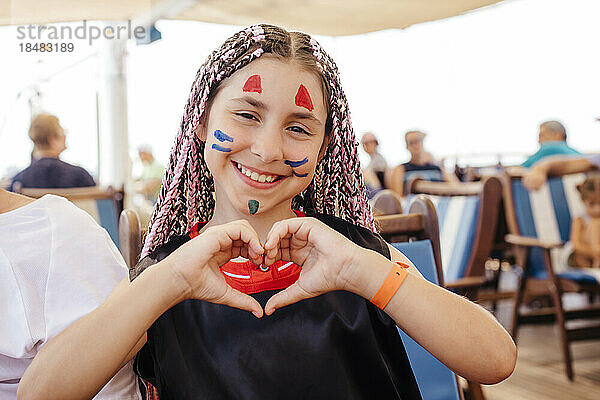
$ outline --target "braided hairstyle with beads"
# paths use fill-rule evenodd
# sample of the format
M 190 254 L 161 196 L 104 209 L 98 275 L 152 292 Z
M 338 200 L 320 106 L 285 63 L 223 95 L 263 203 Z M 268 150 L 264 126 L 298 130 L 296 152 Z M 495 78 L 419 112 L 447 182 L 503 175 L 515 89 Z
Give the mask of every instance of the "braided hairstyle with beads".
M 307 188 L 292 199 L 292 207 L 307 213 L 321 213 L 333 215 L 355 224 L 363 226 L 375 231 L 372 211 L 368 203 L 361 172 L 357 149 L 358 145 L 353 131 L 346 97 L 342 89 L 336 64 L 314 39 L 305 33 L 287 31 L 279 27 L 261 24 L 249 27 L 233 35 L 211 54 L 198 71 L 190 93 L 170 157 L 158 200 L 152 215 L 142 253 L 142 257 L 168 241 L 170 237 L 183 234 L 199 221 L 210 221 L 215 206 L 213 177 L 209 171 L 203 156 L 205 143 L 198 138 L 195 131 L 201 119 L 217 92 L 222 81 L 257 58 L 266 53 L 285 60 L 295 60 L 301 67 L 320 75 L 328 115 L 325 130 L 329 140 L 325 154 L 317 165 L 314 178 Z

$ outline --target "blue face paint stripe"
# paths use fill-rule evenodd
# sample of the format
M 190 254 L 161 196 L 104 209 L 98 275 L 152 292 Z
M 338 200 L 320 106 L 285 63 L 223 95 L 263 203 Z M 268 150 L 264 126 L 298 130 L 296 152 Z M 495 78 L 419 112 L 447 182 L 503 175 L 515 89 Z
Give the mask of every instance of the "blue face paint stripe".
M 214 133 L 215 138 L 221 142 L 226 142 L 224 141 L 233 142 L 234 140 L 234 139 L 221 131 L 222 130 L 215 130 Z
M 308 173 L 303 174 L 299 174 L 294 171 L 292 171 L 294 176 L 299 177 L 304 177 L 308 176 Z
M 306 158 L 300 161 L 296 161 L 286 160 L 284 162 L 285 164 L 290 166 L 293 168 L 303 165 L 308 162 L 308 158 Z
M 231 149 L 229 148 L 222 147 L 216 144 L 212 144 L 211 148 L 218 151 L 225 152 L 231 152 Z

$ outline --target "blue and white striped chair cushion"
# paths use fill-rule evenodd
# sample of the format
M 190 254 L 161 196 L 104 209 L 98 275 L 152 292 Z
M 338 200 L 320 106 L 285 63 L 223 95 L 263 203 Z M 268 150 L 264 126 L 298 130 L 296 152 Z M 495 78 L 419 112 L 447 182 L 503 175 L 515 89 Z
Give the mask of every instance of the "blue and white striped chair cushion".
M 398 328 L 401 337 L 404 344 L 423 399 L 426 400 L 459 400 L 457 380 L 454 373 L 406 334 L 402 330 Z M 408 257 L 418 268 L 424 278 L 435 284 L 439 284 L 432 246 L 430 240 L 423 240 L 419 241 L 395 243 L 391 244 Z
M 546 184 L 536 191 L 528 191 L 522 184 L 521 180 L 512 180 L 512 187 L 514 207 L 520 234 L 524 236 L 535 237 L 541 240 L 551 242 L 566 242 L 570 239 L 571 220 L 584 214 L 585 210 L 576 186 L 585 180 L 585 174 L 574 174 L 550 179 Z M 569 251 L 568 247 L 551 250 L 552 262 L 554 270 L 560 277 L 578 281 L 596 282 L 600 280 L 600 271 L 589 269 L 574 269 L 568 267 L 566 261 Z M 528 260 L 531 276 L 546 280 L 547 274 L 544 265 L 542 250 L 534 247 L 530 252 Z
M 429 196 L 437 210 L 440 233 L 440 241 L 442 264 L 445 282 L 453 282 L 465 276 L 466 269 L 473 247 L 477 225 L 477 219 L 480 200 L 479 196 Z M 407 201 L 409 205 L 414 195 L 409 195 Z
M 72 202 L 77 206 L 82 209 L 92 216 L 96 222 L 106 230 L 118 249 L 119 247 L 118 216 L 114 201 L 111 199 L 86 199 L 84 200 L 76 200 Z

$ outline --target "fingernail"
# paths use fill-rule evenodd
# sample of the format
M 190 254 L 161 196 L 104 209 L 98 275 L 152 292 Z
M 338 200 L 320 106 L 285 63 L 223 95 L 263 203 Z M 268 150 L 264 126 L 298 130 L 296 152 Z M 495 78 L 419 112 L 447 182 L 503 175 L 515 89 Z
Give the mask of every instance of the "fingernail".
M 252 315 L 253 313 L 256 318 L 260 318 L 259 315 L 260 314 L 256 311 L 254 311 L 253 310 Z

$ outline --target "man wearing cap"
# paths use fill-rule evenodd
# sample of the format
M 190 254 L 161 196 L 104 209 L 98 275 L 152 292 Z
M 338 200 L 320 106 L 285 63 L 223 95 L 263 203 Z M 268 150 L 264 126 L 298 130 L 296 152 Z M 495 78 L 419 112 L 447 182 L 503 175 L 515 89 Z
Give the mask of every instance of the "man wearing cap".
M 371 132 L 367 132 L 362 136 L 361 141 L 364 151 L 370 156 L 370 161 L 366 168 L 363 169 L 363 175 L 368 186 L 372 189 L 377 190 L 385 187 L 384 180 L 385 171 L 387 170 L 387 163 L 384 157 L 377 151 L 378 145 L 378 141 L 375 135 Z

